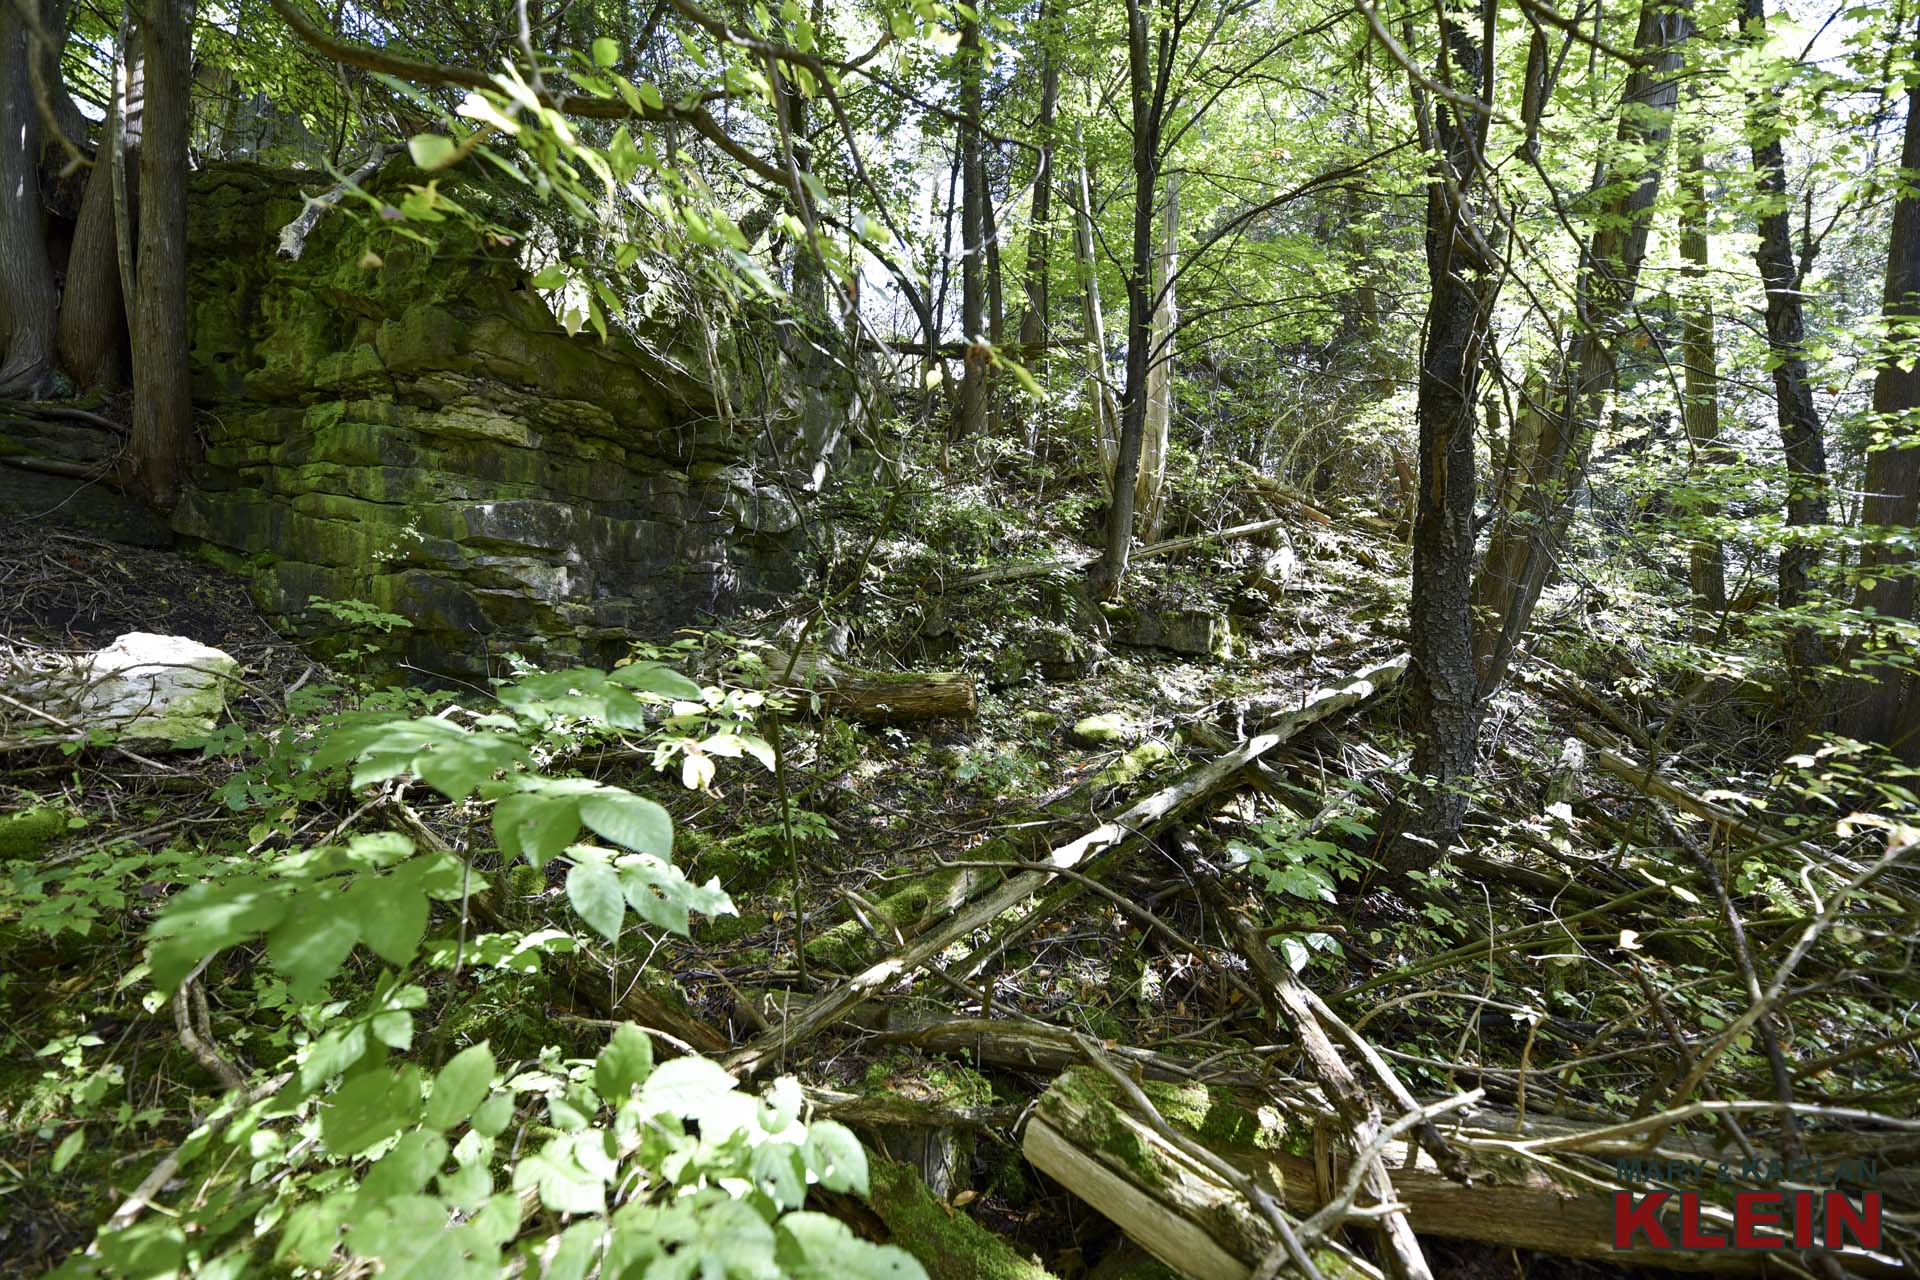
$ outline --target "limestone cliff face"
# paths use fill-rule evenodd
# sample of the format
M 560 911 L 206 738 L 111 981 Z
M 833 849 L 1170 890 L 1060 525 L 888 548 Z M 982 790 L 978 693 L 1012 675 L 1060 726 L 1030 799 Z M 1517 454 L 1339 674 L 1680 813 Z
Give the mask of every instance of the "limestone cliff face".
M 758 596 L 794 586 L 791 538 L 800 516 L 779 486 L 755 486 L 744 427 L 728 429 L 708 389 L 663 333 L 651 346 L 566 334 L 531 289 L 513 255 L 464 230 L 444 230 L 435 249 L 375 233 L 342 210 L 323 219 L 297 262 L 276 258 L 279 232 L 325 177 L 224 165 L 196 176 L 189 230 L 195 394 L 208 450 L 192 491 L 174 517 L 175 529 L 251 574 L 258 604 L 278 624 L 310 635 L 327 627 L 308 600 L 364 600 L 412 621 L 394 642 L 415 665 L 444 674 L 486 674 L 510 651 L 539 660 L 609 660 L 629 638 L 723 617 Z M 363 265 L 363 254 L 377 244 L 383 264 Z M 404 174 L 378 180 L 403 194 Z

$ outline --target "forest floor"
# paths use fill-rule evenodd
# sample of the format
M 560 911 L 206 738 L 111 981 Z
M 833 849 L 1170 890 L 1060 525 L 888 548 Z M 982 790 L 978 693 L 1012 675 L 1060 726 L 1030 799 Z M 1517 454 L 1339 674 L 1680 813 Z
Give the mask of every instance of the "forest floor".
M 1350 1020 L 1421 1099 L 1481 1087 L 1480 1114 L 1518 1129 L 1526 1116 L 1595 1124 L 1650 1110 L 1677 1066 L 1746 1005 L 1717 904 L 1675 870 L 1693 833 L 1715 853 L 1768 965 L 1798 918 L 1765 907 L 1799 868 L 1765 833 L 1807 809 L 1769 775 L 1770 703 L 1732 678 L 1676 707 L 1629 628 L 1593 622 L 1573 595 L 1527 675 L 1492 704 L 1464 859 L 1395 887 L 1371 871 L 1372 824 L 1406 765 L 1395 691 L 1311 726 L 1185 816 L 1124 849 L 1090 889 L 1045 900 L 1028 933 L 970 935 L 926 975 L 880 987 L 848 1017 L 779 1052 L 777 1066 L 842 1099 L 844 1118 L 923 1177 L 946 1220 L 986 1227 L 962 1245 L 924 1243 L 935 1280 L 1012 1276 L 1027 1257 L 1063 1280 L 1153 1273 L 1113 1223 L 1026 1161 L 1021 1123 L 1084 1038 L 1165 1079 L 1263 1085 L 1307 1079 L 1298 1043 L 1249 992 L 1247 959 L 1219 934 L 1221 902 L 1249 918 L 1300 980 Z M 1209 526 L 1273 520 L 1264 533 L 1138 564 L 1124 611 L 1097 611 L 1058 574 L 955 586 L 968 563 L 989 571 L 1083 550 L 1074 530 L 1020 516 L 1024 502 L 989 483 L 913 507 L 897 528 L 862 531 L 883 585 L 844 593 L 815 626 L 860 667 L 966 672 L 980 691 L 972 718 L 886 724 L 796 715 L 784 723 L 786 822 L 773 776 L 737 760 L 704 792 L 661 783 L 642 757 L 610 751 L 574 762 L 583 772 L 651 793 L 674 810 L 678 860 L 697 881 L 716 877 L 739 909 L 596 967 L 472 967 L 440 981 L 429 1055 L 487 1038 L 504 1061 L 559 1043 L 590 1054 L 611 1018 L 642 1012 L 716 1057 L 765 1036 L 795 1004 L 907 945 L 954 913 L 993 871 L 953 864 L 1035 858 L 1400 650 L 1406 552 L 1391 519 L 1222 479 Z M 246 666 L 231 728 L 201 756 L 169 756 L 156 772 L 94 746 L 9 753 L 0 780 L 0 810 L 54 802 L 73 816 L 53 847 L 0 880 L 0 1272 L 30 1274 L 84 1243 L 104 1211 L 173 1142 L 213 1084 L 142 995 L 140 933 L 168 892 L 198 876 L 215 850 L 258 847 L 280 828 L 325 829 L 354 810 L 353 796 L 264 787 L 247 744 L 322 699 L 432 696 L 368 692 L 350 671 L 326 672 L 258 620 L 239 581 L 177 553 L 115 546 L 45 523 L 0 529 L 0 640 L 10 651 L 91 649 L 130 629 L 182 635 L 227 649 Z M 1809 1073 L 1801 1095 L 1911 1115 L 1915 1094 L 1898 1049 L 1910 1000 L 1817 956 L 1832 991 L 1806 993 L 1792 1023 L 1797 1068 L 1883 1037 L 1889 1050 Z M 270 1060 L 285 1029 L 248 1016 L 286 997 L 266 968 L 233 965 L 213 999 L 212 1030 L 236 1059 Z M 1617 1265 L 1429 1238 L 1429 1259 L 1443 1276 L 1624 1274 Z M 521 867 L 498 874 L 487 904 L 498 923 L 529 930 L 567 910 L 559 877 Z M 116 1137 L 55 1166 L 51 1155 L 84 1091 L 123 1096 Z M 1648 790 L 1583 760 L 1580 730 L 1675 778 L 1685 801 L 1649 804 Z M 1767 1095 L 1768 1062 L 1749 1038 L 1728 1052 L 1720 1083 Z M 414 801 L 420 821 L 465 850 L 472 815 Z M 1900 1165 L 1912 1144 L 1867 1131 L 1833 1150 L 1874 1150 Z M 898 1206 L 863 1227 L 915 1249 Z M 1673 1007 L 1655 1018 L 1643 993 L 1652 970 Z M 1168 537 L 1205 530 L 1177 511 Z M 1731 812 L 1717 825 L 1693 800 Z

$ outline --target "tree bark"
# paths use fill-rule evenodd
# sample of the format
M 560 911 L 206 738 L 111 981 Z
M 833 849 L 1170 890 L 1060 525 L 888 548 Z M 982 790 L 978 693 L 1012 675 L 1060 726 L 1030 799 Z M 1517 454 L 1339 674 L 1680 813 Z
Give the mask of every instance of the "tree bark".
M 1681 255 L 1684 263 L 1680 321 L 1683 368 L 1683 417 L 1691 449 L 1688 488 L 1694 495 L 1707 488 L 1709 495 L 1689 498 L 1686 513 L 1707 521 L 1717 516 L 1722 506 L 1709 492 L 1717 482 L 1712 469 L 1727 458 L 1720 441 L 1719 394 L 1714 310 L 1708 283 L 1709 256 L 1702 128 L 1696 124 L 1681 140 L 1678 176 Z M 1689 579 L 1698 628 L 1711 633 L 1726 606 L 1724 551 L 1718 536 L 1695 534 L 1689 550 Z
M 1143 437 L 1136 501 L 1142 517 L 1142 537 L 1157 538 L 1164 522 L 1164 492 L 1173 400 L 1173 346 L 1178 317 L 1175 289 L 1179 224 L 1179 171 L 1169 173 L 1165 185 L 1160 247 L 1155 280 L 1156 289 L 1147 390 L 1148 409 Z
M 1642 0 L 1634 48 L 1644 59 L 1628 76 L 1617 132 L 1619 149 L 1637 168 L 1623 172 L 1612 163 L 1602 170 L 1595 190 L 1618 189 L 1597 211 L 1577 282 L 1573 331 L 1561 359 L 1553 404 L 1542 407 L 1542 428 L 1529 453 L 1513 452 L 1509 477 L 1514 488 L 1497 503 L 1499 514 L 1474 592 L 1474 611 L 1483 621 L 1474 643 L 1481 697 L 1500 687 L 1540 596 L 1552 578 L 1559 550 L 1584 485 L 1593 439 L 1606 404 L 1617 384 L 1614 344 L 1627 327 L 1650 232 L 1649 214 L 1658 191 L 1678 88 L 1682 44 L 1691 31 L 1691 15 L 1663 0 Z
M 988 353 L 977 346 L 985 337 L 985 280 L 986 198 L 981 141 L 982 91 L 983 65 L 978 19 L 963 24 L 959 53 L 960 145 L 960 174 L 962 190 L 962 339 L 970 344 L 960 388 L 958 414 L 951 433 L 956 439 L 979 435 L 986 427 Z
M 57 296 L 46 240 L 39 169 L 43 134 L 42 123 L 31 85 L 29 60 L 41 57 L 16 0 L 0 6 L 0 394 L 34 397 L 44 394 L 54 366 Z
M 191 22 L 188 0 L 149 0 L 143 16 L 145 52 L 145 99 L 140 169 L 141 205 L 137 282 L 133 418 L 129 449 L 134 486 L 158 509 L 172 509 L 193 455 L 186 279 L 186 198 Z
M 119 144 L 121 96 L 116 87 L 102 138 L 87 182 L 75 230 L 58 319 L 58 349 L 61 364 L 81 389 L 116 389 L 126 384 L 130 350 L 127 313 L 121 284 L 114 184 L 114 152 Z M 116 85 L 121 72 L 116 61 Z
M 1119 595 L 1129 563 L 1136 508 L 1136 494 L 1148 406 L 1147 387 L 1152 345 L 1152 278 L 1155 193 L 1158 185 L 1162 87 L 1169 58 L 1168 35 L 1162 32 L 1158 76 L 1150 59 L 1147 23 L 1141 0 L 1127 0 L 1134 185 L 1132 250 L 1127 279 L 1127 363 L 1121 402 L 1120 432 L 1105 524 L 1102 556 L 1088 570 L 1089 593 L 1097 600 L 1112 600 Z
M 1822 423 L 1814 399 L 1805 356 L 1805 323 L 1800 286 L 1803 278 L 1794 251 L 1783 151 L 1784 127 L 1770 96 L 1753 99 L 1748 126 L 1757 188 L 1763 199 L 1756 260 L 1767 295 L 1766 325 L 1786 473 L 1786 520 L 1789 531 L 1815 529 L 1828 523 L 1828 489 Z M 1816 670 L 1824 660 L 1824 644 L 1811 627 L 1796 626 L 1789 637 L 1787 657 L 1796 705 L 1793 712 L 1799 729 L 1811 730 L 1823 719 Z M 1806 603 L 1811 569 L 1819 562 L 1819 547 L 1810 541 L 1794 540 L 1782 547 L 1778 568 L 1778 604 L 1787 611 Z M 1744 0 L 1741 18 L 1742 31 L 1756 43 L 1764 41 L 1766 28 L 1764 0 Z
M 1382 862 L 1394 876 L 1442 858 L 1458 833 L 1467 801 L 1463 789 L 1473 777 L 1478 723 L 1470 603 L 1474 540 L 1476 390 L 1500 279 L 1467 201 L 1484 165 L 1485 119 L 1467 117 L 1445 101 L 1436 103 L 1436 175 L 1427 187 L 1426 253 L 1431 290 L 1417 392 L 1419 463 L 1412 546 L 1410 697 L 1414 724 L 1414 783 L 1387 817 Z M 1478 40 L 1453 20 L 1442 20 L 1443 40 L 1459 82 L 1478 92 L 1486 69 Z
M 1030 215 L 1023 289 L 1026 301 L 1019 330 L 1019 342 L 1029 350 L 1038 349 L 1047 338 L 1050 261 L 1050 222 L 1053 178 L 1054 142 L 1053 133 L 1057 112 L 1059 69 L 1055 51 L 1056 0 L 1042 0 L 1039 18 L 1042 86 L 1037 128 L 1038 150 Z
M 1076 263 L 1083 277 L 1082 302 L 1090 390 L 1090 411 L 1102 474 L 1110 484 L 1117 463 L 1120 413 L 1109 382 L 1102 301 L 1100 297 L 1092 218 L 1091 187 L 1085 159 L 1084 145 L 1077 126 L 1075 139 L 1078 158 L 1074 218 Z
M 1873 409 L 1889 440 L 1868 455 L 1862 524 L 1871 528 L 1910 529 L 1920 520 L 1920 442 L 1914 419 L 1920 407 L 1920 350 L 1915 349 L 1920 323 L 1920 199 L 1912 185 L 1920 179 L 1920 79 L 1909 84 L 1899 182 L 1888 246 L 1883 311 L 1886 344 L 1875 379 Z M 1843 729 L 1852 737 L 1890 747 L 1908 762 L 1920 762 L 1920 691 L 1913 678 L 1894 667 L 1870 668 L 1862 681 L 1862 696 L 1847 711 Z M 1911 620 L 1915 610 L 1914 560 L 1910 553 L 1871 544 L 1863 554 L 1854 608 L 1881 618 Z

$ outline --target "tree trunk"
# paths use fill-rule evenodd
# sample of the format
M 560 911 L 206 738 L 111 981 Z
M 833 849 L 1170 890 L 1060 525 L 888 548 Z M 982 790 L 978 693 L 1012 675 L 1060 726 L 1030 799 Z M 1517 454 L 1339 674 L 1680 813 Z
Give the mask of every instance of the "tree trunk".
M 1164 520 L 1164 490 L 1173 398 L 1173 345 L 1178 313 L 1175 295 L 1179 217 L 1179 172 L 1169 173 L 1165 188 L 1161 249 L 1158 257 L 1147 390 L 1148 407 L 1142 445 L 1136 501 L 1142 516 L 1143 536 L 1150 539 L 1158 537 Z
M 0 394 L 35 397 L 44 393 L 53 370 L 57 301 L 53 272 L 46 241 L 39 170 L 43 128 L 31 87 L 29 60 L 40 55 L 15 0 L 0 7 Z
M 1680 254 L 1685 262 L 1681 304 L 1681 338 L 1683 366 L 1683 417 L 1691 448 L 1689 495 L 1699 495 L 1703 487 L 1710 491 L 1718 482 L 1713 468 L 1725 460 L 1726 449 L 1720 445 L 1719 396 L 1714 312 L 1708 280 L 1709 256 L 1702 128 L 1696 124 L 1681 141 L 1679 175 Z M 1726 606 L 1724 552 L 1718 536 L 1695 533 L 1689 550 L 1689 579 L 1698 628 L 1711 634 Z M 1688 497 L 1685 513 L 1706 521 L 1720 514 L 1720 502 L 1710 495 Z
M 1090 412 L 1102 475 L 1110 483 L 1117 463 L 1120 413 L 1109 382 L 1102 301 L 1100 297 L 1092 218 L 1091 188 L 1085 160 L 1084 146 L 1077 125 L 1075 139 L 1078 156 L 1074 217 L 1076 262 L 1083 277 L 1082 304 L 1090 386 Z
M 1436 102 L 1437 175 L 1428 185 L 1425 244 L 1431 290 L 1417 392 L 1419 463 L 1412 546 L 1410 697 L 1414 724 L 1414 783 L 1385 822 L 1384 864 L 1392 875 L 1439 861 L 1457 836 L 1467 803 L 1464 788 L 1473 778 L 1478 723 L 1470 603 L 1474 540 L 1476 390 L 1500 281 L 1467 201 L 1483 166 L 1486 121 L 1461 115 L 1451 103 Z M 1483 52 L 1474 36 L 1452 20 L 1442 20 L 1443 39 L 1460 84 L 1477 91 L 1484 73 Z
M 983 258 L 987 303 L 987 340 L 997 352 L 1004 342 L 1004 298 L 998 227 L 989 172 L 983 147 L 978 181 L 981 197 Z M 988 431 L 997 436 L 1002 428 L 1000 397 L 987 393 L 988 411 Z
M 1754 99 L 1748 124 L 1757 189 L 1763 198 L 1756 260 L 1767 295 L 1766 324 L 1787 481 L 1786 520 L 1789 530 L 1814 529 L 1828 522 L 1828 493 L 1823 432 L 1808 373 L 1805 352 L 1805 322 L 1790 219 L 1782 140 L 1784 129 L 1770 96 Z M 1812 729 L 1823 719 L 1816 670 L 1824 660 L 1824 643 L 1809 626 L 1797 626 L 1789 637 L 1787 659 L 1794 688 L 1796 728 Z M 1813 542 L 1794 540 L 1782 547 L 1778 568 L 1778 604 L 1788 611 L 1807 602 L 1810 573 L 1820 555 Z M 1764 41 L 1766 26 L 1764 0 L 1744 0 L 1741 21 L 1744 33 L 1757 44 Z
M 1873 410 L 1889 437 L 1887 445 L 1868 454 L 1862 525 L 1909 531 L 1920 519 L 1920 448 L 1913 419 L 1920 406 L 1920 351 L 1916 351 L 1916 322 L 1920 322 L 1920 202 L 1911 185 L 1920 166 L 1920 79 L 1909 86 L 1898 198 L 1895 202 L 1888 249 L 1883 309 L 1887 343 L 1875 379 Z M 1920 688 L 1895 668 L 1878 668 L 1868 672 L 1865 695 L 1849 712 L 1845 729 L 1850 736 L 1894 748 L 1908 762 L 1920 762 Z M 1863 555 L 1855 608 L 1885 618 L 1912 619 L 1915 603 L 1912 555 L 1889 547 L 1869 546 Z
M 1628 76 L 1617 133 L 1619 149 L 1639 170 L 1602 169 L 1596 190 L 1619 189 L 1597 212 L 1577 282 L 1573 330 L 1559 365 L 1559 385 L 1529 454 L 1513 453 L 1510 474 L 1514 489 L 1496 504 L 1500 512 L 1474 593 L 1475 612 L 1483 621 L 1474 643 L 1481 696 L 1499 688 L 1553 569 L 1585 479 L 1594 434 L 1617 381 L 1613 344 L 1627 327 L 1649 236 L 1649 212 L 1657 194 L 1677 93 L 1681 46 L 1691 29 L 1691 17 L 1663 0 L 1643 0 L 1634 48 L 1647 59 Z
M 962 189 L 962 339 L 970 344 L 960 389 L 958 414 L 951 433 L 956 439 L 977 436 L 986 427 L 988 355 L 976 345 L 985 338 L 985 284 L 986 196 L 981 141 L 982 91 L 983 66 L 978 19 L 964 23 L 959 53 L 960 143 L 960 177 Z
M 133 420 L 129 448 L 134 486 L 156 507 L 169 510 L 176 501 L 193 454 L 186 287 L 186 200 L 191 21 L 187 0 L 150 0 L 143 15 L 146 87 L 140 169 L 141 204 L 137 282 Z
M 1153 266 L 1154 207 L 1159 165 L 1159 102 L 1154 90 L 1155 74 L 1150 61 L 1147 24 L 1140 0 L 1127 0 L 1134 181 L 1132 253 L 1127 277 L 1128 313 L 1126 378 L 1121 401 L 1120 433 L 1105 525 L 1102 556 L 1089 568 L 1089 590 L 1096 600 L 1113 600 L 1120 592 L 1128 566 L 1136 506 L 1136 491 L 1148 406 L 1147 387 L 1152 341 L 1152 301 L 1149 290 Z
M 113 162 L 121 130 L 120 93 L 116 87 L 102 137 L 86 187 L 72 245 L 57 327 L 60 362 L 81 389 L 116 389 L 126 385 L 129 353 L 127 313 L 121 285 Z M 115 63 L 116 86 L 121 71 L 119 61 Z
M 1039 33 L 1042 50 L 1042 82 L 1038 124 L 1038 147 L 1023 286 L 1026 303 L 1019 330 L 1019 343 L 1028 351 L 1037 350 L 1046 340 L 1048 328 L 1048 299 L 1050 264 L 1050 231 L 1054 149 L 1053 131 L 1057 112 L 1059 70 L 1055 50 L 1055 0 L 1042 0 L 1039 18 Z

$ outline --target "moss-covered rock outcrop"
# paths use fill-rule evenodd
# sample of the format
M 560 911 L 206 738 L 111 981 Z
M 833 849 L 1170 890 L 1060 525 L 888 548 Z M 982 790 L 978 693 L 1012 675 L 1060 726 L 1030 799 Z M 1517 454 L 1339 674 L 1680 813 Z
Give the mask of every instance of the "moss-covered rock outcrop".
M 301 210 L 302 193 L 328 187 L 326 177 L 228 164 L 195 176 L 189 233 L 195 397 L 207 437 L 206 460 L 174 520 L 176 530 L 251 574 L 257 603 L 276 624 L 317 636 L 331 624 L 308 600 L 364 600 L 413 624 L 392 637 L 398 655 L 433 673 L 480 674 L 510 650 L 544 660 L 608 660 L 629 637 L 725 615 L 759 593 L 792 585 L 787 538 L 799 519 L 782 490 L 755 484 L 746 428 L 727 426 L 701 376 L 675 354 L 683 337 L 666 330 L 637 341 L 568 335 L 532 288 L 516 250 L 451 222 L 434 225 L 440 244 L 429 247 L 374 230 L 344 206 L 322 219 L 296 261 L 277 256 L 279 230 Z M 399 201 L 420 175 L 397 163 L 371 184 L 374 193 Z M 484 189 L 457 189 L 462 204 L 488 199 Z

